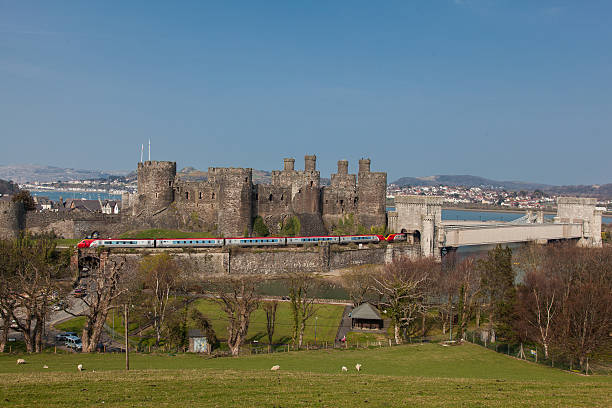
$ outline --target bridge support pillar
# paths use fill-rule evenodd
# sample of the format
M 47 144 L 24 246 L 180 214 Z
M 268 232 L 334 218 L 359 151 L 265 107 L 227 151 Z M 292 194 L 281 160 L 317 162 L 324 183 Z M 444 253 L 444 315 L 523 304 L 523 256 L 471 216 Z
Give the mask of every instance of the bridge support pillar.
M 438 238 L 441 232 L 441 218 L 443 198 L 435 196 L 397 196 L 395 199 L 396 210 L 393 215 L 392 225 L 394 230 L 399 231 L 405 230 L 409 233 L 416 233 L 420 237 L 421 251 L 422 256 L 427 257 L 434 257 L 439 260 L 440 258 L 440 239 Z

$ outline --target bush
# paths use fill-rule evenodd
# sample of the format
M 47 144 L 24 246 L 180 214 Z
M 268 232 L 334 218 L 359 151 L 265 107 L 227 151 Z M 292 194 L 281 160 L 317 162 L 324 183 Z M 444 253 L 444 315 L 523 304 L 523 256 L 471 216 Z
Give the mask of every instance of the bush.
M 253 224 L 253 232 L 254 236 L 263 237 L 267 237 L 270 233 L 268 228 L 264 222 L 262 217 L 261 216 L 257 216 L 254 221 Z
M 280 232 L 282 236 L 295 236 L 299 235 L 301 229 L 301 225 L 299 220 L 297 216 L 293 216 L 288 219 L 284 224 Z

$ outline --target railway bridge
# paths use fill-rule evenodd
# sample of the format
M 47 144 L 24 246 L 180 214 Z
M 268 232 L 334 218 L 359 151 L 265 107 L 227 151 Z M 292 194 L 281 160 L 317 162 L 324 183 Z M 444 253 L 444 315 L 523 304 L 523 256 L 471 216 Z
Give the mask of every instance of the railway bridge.
M 557 215 L 551 220 L 545 220 L 542 212 L 533 213 L 529 210 L 523 218 L 510 222 L 441 221 L 443 198 L 434 196 L 395 196 L 395 210 L 388 213 L 389 230 L 410 232 L 416 241 L 420 243 L 422 255 L 440 258 L 445 253 L 463 246 L 525 242 L 546 243 L 550 241 L 573 240 L 580 245 L 597 247 L 602 245 L 601 238 L 601 223 L 602 211 L 596 207 L 596 198 L 559 197 L 557 201 Z

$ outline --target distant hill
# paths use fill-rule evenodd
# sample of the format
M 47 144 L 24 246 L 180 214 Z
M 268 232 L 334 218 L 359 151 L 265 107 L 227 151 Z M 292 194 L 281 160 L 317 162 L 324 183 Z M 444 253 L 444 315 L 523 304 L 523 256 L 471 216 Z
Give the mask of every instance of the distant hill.
M 0 179 L 10 180 L 17 183 L 34 182 L 49 182 L 74 180 L 105 179 L 114 176 L 125 176 L 130 172 L 124 171 L 118 171 L 114 172 L 110 171 L 87 170 L 38 165 L 24 164 L 18 165 L 4 165 L 0 166 Z
M 425 177 L 402 177 L 392 183 L 401 187 L 406 186 L 433 186 L 444 185 L 455 186 L 476 187 L 497 188 L 509 190 L 547 190 L 555 186 L 543 184 L 519 181 L 498 181 L 470 175 L 437 175 Z
M 19 191 L 19 190 L 18 186 L 14 183 L 10 181 L 2 180 L 0 178 L 0 194 L 13 194 Z

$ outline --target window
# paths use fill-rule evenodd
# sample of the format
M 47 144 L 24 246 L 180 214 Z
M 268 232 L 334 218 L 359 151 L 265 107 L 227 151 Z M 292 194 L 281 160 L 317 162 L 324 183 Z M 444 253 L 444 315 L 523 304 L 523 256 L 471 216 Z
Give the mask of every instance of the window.
M 201 201 L 202 197 L 202 192 L 199 192 L 199 198 Z
M 185 199 L 187 199 L 188 201 L 189 197 L 189 193 L 187 190 L 185 193 Z
M 273 201 L 273 196 L 271 193 L 269 196 L 269 201 Z

